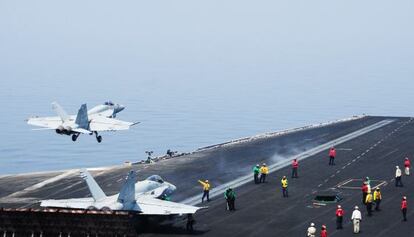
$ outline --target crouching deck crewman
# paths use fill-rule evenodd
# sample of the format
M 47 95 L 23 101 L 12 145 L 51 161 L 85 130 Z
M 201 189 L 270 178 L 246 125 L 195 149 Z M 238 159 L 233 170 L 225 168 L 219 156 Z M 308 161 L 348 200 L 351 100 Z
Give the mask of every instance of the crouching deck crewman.
M 224 196 L 225 197 L 227 204 L 227 210 L 231 211 L 235 211 L 235 202 L 236 196 L 235 191 L 231 188 L 229 188 L 225 191 Z
M 258 163 L 253 169 L 254 178 L 254 182 L 255 184 L 259 184 L 259 181 L 260 167 Z

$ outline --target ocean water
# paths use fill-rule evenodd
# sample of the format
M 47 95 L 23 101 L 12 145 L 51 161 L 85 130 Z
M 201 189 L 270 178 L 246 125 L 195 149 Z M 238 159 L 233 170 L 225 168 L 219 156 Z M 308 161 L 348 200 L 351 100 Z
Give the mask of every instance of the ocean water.
M 265 132 L 274 131 L 343 118 L 359 114 L 411 116 L 413 113 L 410 107 L 414 97 L 410 87 L 404 86 L 400 83 L 358 82 L 358 88 L 348 82 L 337 81 L 333 87 L 331 81 L 304 81 L 302 85 L 294 82 L 271 80 L 267 81 L 251 80 L 173 81 L 160 79 L 147 81 L 118 81 L 118 86 L 112 86 L 107 82 L 98 85 L 96 89 L 90 91 L 86 87 L 73 92 L 68 91 L 63 93 L 64 85 L 57 83 L 35 83 L 31 86 L 14 82 L 15 86 L 10 85 L 8 92 L 1 95 L 4 111 L 1 124 L 0 170 L 2 174 L 85 167 L 94 167 L 120 164 L 126 161 L 137 161 L 145 158 L 145 151 L 153 150 L 155 154 L 163 154 L 169 149 L 185 152 L 192 151 L 200 147 Z M 82 102 L 92 106 L 100 103 L 108 99 L 121 103 L 127 108 L 118 115 L 118 119 L 142 122 L 128 131 L 102 133 L 103 142 L 99 145 L 93 136 L 83 135 L 76 142 L 72 142 L 69 136 L 58 135 L 51 131 L 34 131 L 24 120 L 32 115 L 55 116 L 49 102 L 57 100 L 70 113 L 75 113 Z M 319 84 L 315 89 L 312 84 Z
M 363 114 L 376 115 L 413 116 L 414 86 L 414 34 L 412 28 L 414 5 L 409 1 L 392 2 L 386 1 L 346 1 L 342 2 L 318 1 L 291 3 L 284 1 L 265 1 L 258 3 L 238 1 L 199 3 L 193 1 L 165 2 L 161 8 L 156 2 L 130 2 L 123 4 L 75 2 L 71 4 L 42 1 L 38 3 L 9 1 L 0 5 L 0 100 L 1 104 L 0 129 L 0 175 L 5 174 L 85 167 L 98 167 L 145 159 L 145 151 L 152 150 L 155 155 L 163 154 L 169 149 L 184 152 L 242 137 L 291 128 Z M 32 131 L 24 120 L 31 116 L 54 116 L 50 103 L 57 100 L 70 114 L 75 114 L 82 103 L 87 103 L 89 108 L 110 99 L 127 107 L 117 118 L 128 121 L 141 121 L 139 125 L 128 131 L 102 133 L 103 142 L 99 145 L 93 136 L 80 136 L 77 142 L 72 142 L 70 137 L 58 135 L 51 131 Z

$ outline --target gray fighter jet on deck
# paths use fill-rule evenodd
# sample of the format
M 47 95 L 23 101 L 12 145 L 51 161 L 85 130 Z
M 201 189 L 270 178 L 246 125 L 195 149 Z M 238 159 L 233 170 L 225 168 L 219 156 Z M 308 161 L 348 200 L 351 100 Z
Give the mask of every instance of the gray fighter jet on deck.
M 117 113 L 121 112 L 125 107 L 121 105 L 110 102 L 107 102 L 102 105 L 97 106 L 88 111 L 86 103 L 82 105 L 79 110 L 77 116 L 67 114 L 61 106 L 57 102 L 52 102 L 52 109 L 59 115 L 55 117 L 33 117 L 28 119 L 28 124 L 35 126 L 44 127 L 42 128 L 33 130 L 55 130 L 57 134 L 72 136 L 72 140 L 76 141 L 80 134 L 88 134 L 90 135 L 95 134 L 96 138 L 99 143 L 102 141 L 102 137 L 97 133 L 103 131 L 110 131 L 127 130 L 136 123 L 127 122 L 115 119 Z
M 156 175 L 151 176 L 143 181 L 137 182 L 137 176 L 135 171 L 130 171 L 121 189 L 120 193 L 108 197 L 102 190 L 90 174 L 85 170 L 81 170 L 81 176 L 86 182 L 92 197 L 88 198 L 65 199 L 59 200 L 45 200 L 41 201 L 41 206 L 44 207 L 84 209 L 101 210 L 117 210 L 136 211 L 143 215 L 163 215 L 161 216 L 172 215 L 193 214 L 198 210 L 203 208 L 162 200 L 163 197 L 168 197 L 176 190 L 175 186 L 163 180 L 160 176 Z

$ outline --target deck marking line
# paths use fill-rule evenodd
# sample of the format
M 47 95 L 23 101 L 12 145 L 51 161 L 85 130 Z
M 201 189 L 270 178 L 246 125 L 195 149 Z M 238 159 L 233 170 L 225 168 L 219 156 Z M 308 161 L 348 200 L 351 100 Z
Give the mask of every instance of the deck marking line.
M 48 184 L 53 183 L 70 176 L 78 173 L 79 171 L 79 169 L 71 169 L 73 170 L 69 170 L 61 174 L 45 180 L 41 182 L 26 188 L 20 191 L 18 191 L 7 196 L 2 198 L 2 199 L 6 199 L 18 196 L 25 193 L 36 190 L 45 186 Z

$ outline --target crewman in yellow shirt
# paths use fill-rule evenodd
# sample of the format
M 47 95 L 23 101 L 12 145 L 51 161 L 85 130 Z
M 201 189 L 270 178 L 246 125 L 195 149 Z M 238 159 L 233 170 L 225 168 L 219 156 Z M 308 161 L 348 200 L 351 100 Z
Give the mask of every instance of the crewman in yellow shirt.
M 283 176 L 282 181 L 281 179 L 281 183 L 282 189 L 283 197 L 286 197 L 287 199 L 288 195 L 288 181 L 286 177 L 287 176 Z
M 265 183 L 266 177 L 269 172 L 269 170 L 265 163 L 263 163 L 260 169 L 260 178 L 259 182 L 261 183 Z
M 197 181 L 203 186 L 203 191 L 202 202 L 204 202 L 204 199 L 207 198 L 207 202 L 211 201 L 210 200 L 209 197 L 209 193 L 211 186 L 209 182 L 209 180 L 205 180 L 204 182 L 200 180 Z
M 366 198 L 365 203 L 367 210 L 368 216 L 372 216 L 372 208 L 373 196 L 370 191 L 369 193 L 368 191 Z
M 376 211 L 380 211 L 380 205 L 382 198 L 381 191 L 380 193 L 380 189 L 378 186 L 374 192 L 373 199 L 375 203 L 375 209 Z

